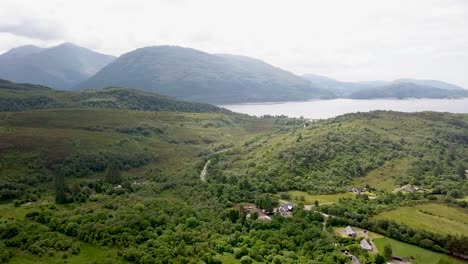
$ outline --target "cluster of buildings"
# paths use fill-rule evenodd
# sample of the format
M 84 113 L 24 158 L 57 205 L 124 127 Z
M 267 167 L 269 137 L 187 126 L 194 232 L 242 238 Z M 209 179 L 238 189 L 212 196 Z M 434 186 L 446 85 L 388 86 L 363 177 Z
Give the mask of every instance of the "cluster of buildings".
M 372 245 L 371 245 L 367 239 L 363 238 L 360 242 L 360 244 L 361 248 L 368 251 L 372 251 L 373 249 Z M 348 237 L 356 237 L 357 235 L 356 231 L 350 226 L 348 226 L 345 228 L 345 232 Z
M 247 218 L 251 217 L 252 212 L 253 213 L 258 213 L 258 219 L 261 220 L 271 220 L 271 215 L 280 215 L 284 217 L 291 217 L 292 215 L 293 210 L 295 209 L 296 205 L 291 203 L 285 203 L 274 209 L 271 212 L 257 208 L 254 204 L 245 204 L 240 208 L 243 212 L 247 213 Z
M 352 193 L 355 194 L 362 194 L 366 192 L 367 190 L 367 188 L 363 187 L 351 187 L 353 188 L 348 188 L 347 191 Z
M 274 214 L 278 214 L 284 217 L 290 217 L 295 207 L 295 205 L 290 203 L 287 203 L 283 204 L 279 207 L 274 209 L 273 212 Z

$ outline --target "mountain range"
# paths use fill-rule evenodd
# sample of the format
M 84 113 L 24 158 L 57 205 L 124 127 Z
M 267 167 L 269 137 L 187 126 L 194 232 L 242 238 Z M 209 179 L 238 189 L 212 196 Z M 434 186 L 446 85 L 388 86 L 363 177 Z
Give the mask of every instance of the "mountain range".
M 301 100 L 305 98 L 330 98 L 334 95 L 328 91 L 316 88 L 307 81 L 291 73 L 256 59 L 240 56 L 221 54 L 211 54 L 193 49 L 173 46 L 155 46 L 138 49 L 124 54 L 104 68 L 92 77 L 78 86 L 79 89 L 92 88 L 103 88 L 109 86 L 122 86 L 146 90 L 185 100 L 222 104 L 227 103 L 257 102 L 274 101 Z
M 426 85 L 418 84 L 411 82 L 392 82 L 390 84 L 378 87 L 374 87 L 360 90 L 351 93 L 348 97 L 352 99 L 363 99 L 386 98 L 396 98 L 400 99 L 407 98 L 433 98 L 431 99 L 444 98 L 468 97 L 468 90 L 460 89 L 445 89 L 437 87 Z
M 332 92 L 338 97 L 347 97 L 356 99 L 373 98 L 385 98 L 389 97 L 402 98 L 412 97 L 412 96 L 421 98 L 425 97 L 430 98 L 441 98 L 448 97 L 467 96 L 466 90 L 459 86 L 441 81 L 437 80 L 423 80 L 403 78 L 392 81 L 385 81 L 381 80 L 373 81 L 349 82 L 344 82 L 324 76 L 312 74 L 304 74 L 302 77 L 318 88 L 325 89 Z M 405 89 L 412 89 L 406 93 Z
M 212 54 L 189 48 L 174 46 L 154 46 L 142 48 L 126 53 L 117 58 L 113 56 L 102 54 L 69 43 L 65 43 L 48 49 L 30 45 L 19 47 L 0 55 L 0 78 L 16 82 L 37 84 L 63 90 L 104 89 L 111 86 L 132 88 L 151 92 L 183 100 L 217 104 L 290 101 L 300 101 L 312 99 L 347 98 L 359 99 L 382 98 L 406 98 L 410 97 L 423 98 L 444 98 L 468 96 L 468 92 L 461 87 L 438 80 L 401 79 L 389 81 L 346 82 L 314 74 L 297 75 L 254 58 L 227 54 Z
M 0 78 L 16 82 L 38 84 L 48 86 L 57 89 L 70 90 L 79 83 L 85 80 L 93 75 L 110 62 L 116 57 L 98 53 L 85 48 L 80 47 L 70 43 L 65 43 L 60 45 L 48 48 L 41 48 L 36 46 L 30 45 L 18 47 L 0 55 Z

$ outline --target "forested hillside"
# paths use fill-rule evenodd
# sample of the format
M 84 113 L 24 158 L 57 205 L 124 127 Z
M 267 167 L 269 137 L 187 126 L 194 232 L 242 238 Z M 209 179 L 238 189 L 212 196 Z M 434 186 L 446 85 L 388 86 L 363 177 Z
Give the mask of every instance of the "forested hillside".
M 152 46 L 138 49 L 124 54 L 101 70 L 95 75 L 79 85 L 78 88 L 85 89 L 99 89 L 110 86 L 121 86 L 150 91 L 184 100 L 221 104 L 232 103 L 261 102 L 301 100 L 316 98 L 329 98 L 333 96 L 331 92 L 316 88 L 307 81 L 292 73 L 268 64 L 262 61 L 248 57 L 220 54 L 210 54 L 195 49 L 172 46 Z
M 208 104 L 179 101 L 171 98 L 158 95 L 153 93 L 118 87 L 109 87 L 102 90 L 87 90 L 78 92 L 60 91 L 54 90 L 43 86 L 28 84 L 18 84 L 3 80 L 0 80 L 0 111 L 19 111 L 35 109 L 64 108 L 83 108 L 87 107 L 100 108 L 120 109 L 154 111 L 204 112 L 227 112 L 227 110 Z
M 351 257 L 342 252 L 347 251 L 365 263 L 382 263 L 384 252 L 366 252 L 359 247 L 359 238 L 341 237 L 337 230 L 347 225 L 357 226 L 403 242 L 429 249 L 434 254 L 433 263 L 466 263 L 461 258 L 467 251 L 466 209 L 467 181 L 464 174 L 468 163 L 468 116 L 455 114 L 379 112 L 346 115 L 322 121 L 276 117 L 256 118 L 225 112 L 209 113 L 157 112 L 82 107 L 78 108 L 48 109 L 0 113 L 0 258 L 2 262 L 21 263 L 238 263 L 348 263 Z M 461 228 L 455 234 L 448 227 L 441 227 L 448 232 L 422 230 L 411 222 L 392 218 L 396 209 L 415 208 L 428 219 L 442 218 L 431 206 L 446 211 L 445 220 Z M 388 181 L 390 191 L 409 184 L 421 187 L 419 192 L 388 191 L 368 183 L 366 193 L 343 193 L 363 179 Z M 264 213 L 280 206 L 284 199 L 298 203 L 292 212 L 273 215 Z M 404 171 L 399 178 L 386 171 L 395 168 Z M 206 183 L 200 174 L 203 166 L 207 168 Z M 319 202 L 326 194 L 334 194 L 325 202 Z M 413 263 L 425 263 L 417 255 Z M 56 96 L 66 102 L 72 97 Z M 39 92 L 48 88 L 31 87 Z M 430 227 L 438 226 L 428 221 Z

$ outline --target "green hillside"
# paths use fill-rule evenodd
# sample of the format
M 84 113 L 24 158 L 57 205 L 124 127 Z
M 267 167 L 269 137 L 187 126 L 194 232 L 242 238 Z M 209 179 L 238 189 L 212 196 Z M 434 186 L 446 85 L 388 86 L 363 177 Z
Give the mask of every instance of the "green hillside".
M 357 240 L 336 236 L 332 226 L 354 225 L 440 253 L 456 255 L 466 251 L 466 237 L 445 235 L 395 221 L 393 216 L 381 217 L 401 208 L 420 208 L 435 215 L 438 211 L 431 211 L 430 204 L 442 206 L 452 219 L 457 211 L 465 213 L 466 202 L 456 198 L 467 195 L 467 182 L 457 174 L 466 163 L 468 116 L 455 114 L 378 112 L 351 114 L 319 122 L 281 117 L 256 118 L 225 112 L 209 112 L 197 113 L 99 108 L 83 106 L 79 108 L 42 109 L 0 113 L 0 260 L 12 263 L 188 263 L 200 261 L 207 263 L 235 262 L 284 263 L 347 263 L 350 259 L 342 253 L 346 250 L 372 263 L 374 257 L 361 251 Z M 406 170 L 393 179 L 395 185 L 418 184 L 424 191 L 412 193 L 392 192 L 368 186 L 375 198 L 343 192 L 361 177 L 390 178 L 389 164 L 403 164 Z M 262 209 L 279 203 L 276 197 L 308 205 L 312 211 L 305 211 L 298 206 L 289 217 L 271 216 L 271 220 L 256 219 L 262 210 L 248 215 L 242 208 L 243 203 L 254 204 Z M 21 85 L 13 91 L 33 89 L 35 93 L 50 93 L 49 88 Z M 54 92 L 58 102 L 71 103 L 73 98 L 64 92 Z M 87 100 L 86 93 L 99 94 L 96 90 L 77 93 L 81 102 Z M 207 166 L 206 182 L 202 181 L 199 173 Z M 325 218 L 314 210 L 331 215 L 324 225 Z M 314 207 L 314 201 L 320 199 L 320 207 Z M 129 98 L 117 102 L 132 102 Z
M 37 85 L 13 83 L 5 80 L 0 80 L 0 111 L 19 111 L 35 109 L 62 108 L 86 108 L 90 107 L 95 108 L 125 109 L 132 110 L 157 111 L 201 112 L 229 112 L 227 110 L 211 105 L 200 103 L 185 102 L 162 96 L 153 93 L 140 91 L 132 89 L 113 87 L 106 88 L 102 90 L 88 90 L 76 92 L 60 91 L 54 90 L 47 87 Z
M 184 100 L 221 104 L 234 103 L 302 100 L 314 98 L 331 98 L 333 94 L 325 90 L 316 88 L 307 81 L 289 72 L 256 59 L 240 56 L 207 53 L 193 49 L 174 46 L 152 46 L 138 49 L 124 54 L 101 70 L 95 75 L 79 85 L 79 89 L 99 89 L 110 86 L 120 86 L 150 91 Z
M 316 193 L 340 193 L 351 187 L 354 181 L 378 168 L 385 168 L 385 164 L 404 158 L 408 160 L 409 165 L 404 164 L 406 172 L 393 175 L 398 177 L 393 181 L 399 185 L 413 183 L 431 188 L 436 175 L 447 175 L 456 173 L 457 164 L 466 160 L 468 148 L 468 115 L 452 115 L 430 112 L 413 114 L 394 112 L 377 111 L 363 114 L 349 114 L 319 122 L 310 122 L 298 119 L 295 129 L 276 132 L 250 142 L 246 142 L 244 146 L 236 150 L 218 155 L 211 166 L 215 168 L 219 167 L 219 173 L 225 177 L 237 177 L 248 178 L 254 189 L 271 192 L 298 190 Z M 378 178 L 380 173 L 373 176 Z

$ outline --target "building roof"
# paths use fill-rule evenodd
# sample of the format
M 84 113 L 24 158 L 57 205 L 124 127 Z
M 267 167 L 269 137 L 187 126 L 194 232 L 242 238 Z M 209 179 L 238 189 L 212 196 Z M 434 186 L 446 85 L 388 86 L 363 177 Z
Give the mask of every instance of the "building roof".
M 362 239 L 360 243 L 361 248 L 362 248 L 366 250 L 372 250 L 373 248 L 366 239 Z
M 347 226 L 345 229 L 345 232 L 349 235 L 355 235 L 356 233 L 351 226 Z
M 352 255 L 351 258 L 352 263 L 355 264 L 363 264 L 361 262 L 356 256 Z

